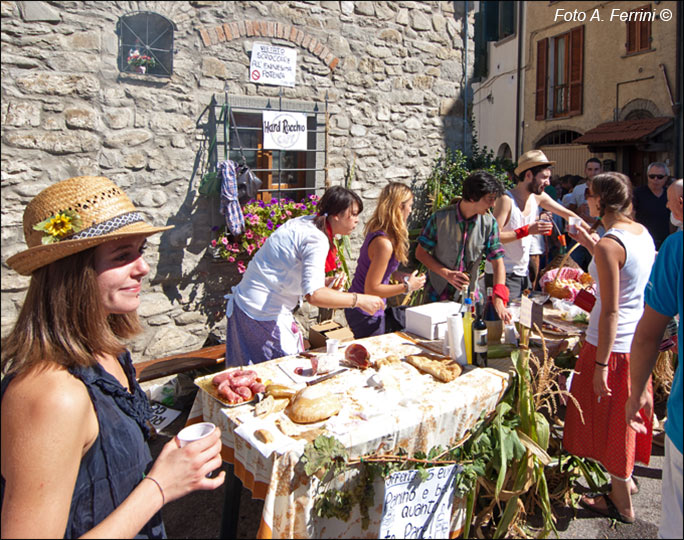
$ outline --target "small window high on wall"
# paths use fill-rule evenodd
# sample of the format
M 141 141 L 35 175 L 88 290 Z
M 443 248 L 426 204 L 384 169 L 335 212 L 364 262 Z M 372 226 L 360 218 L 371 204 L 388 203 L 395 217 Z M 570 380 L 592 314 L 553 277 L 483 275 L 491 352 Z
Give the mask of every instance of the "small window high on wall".
M 651 23 L 654 18 L 654 13 L 651 9 L 650 5 L 646 5 L 629 12 L 629 18 L 627 22 L 627 33 L 626 50 L 627 54 L 631 54 L 643 51 L 651 50 L 651 32 L 652 28 Z
M 117 24 L 117 33 L 119 37 L 118 58 L 119 71 L 126 73 L 135 73 L 165 77 L 171 77 L 173 70 L 174 26 L 173 22 L 159 14 L 151 12 L 134 12 L 121 17 Z

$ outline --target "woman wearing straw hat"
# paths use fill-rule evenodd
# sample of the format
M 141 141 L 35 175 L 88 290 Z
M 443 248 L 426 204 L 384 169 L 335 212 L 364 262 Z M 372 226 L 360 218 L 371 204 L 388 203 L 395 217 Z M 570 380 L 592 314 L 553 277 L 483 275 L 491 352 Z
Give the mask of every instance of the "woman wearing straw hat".
M 383 307 L 382 299 L 373 295 L 337 290 L 331 286 L 334 278 L 326 278 L 325 274 L 336 269 L 336 250 L 332 239 L 336 235 L 349 235 L 357 225 L 363 206 L 359 195 L 341 186 L 335 186 L 326 190 L 318 203 L 316 216 L 304 216 L 287 221 L 269 237 L 250 262 L 240 282 L 227 297 L 226 366 L 239 366 L 261 362 L 298 353 L 303 350 L 303 337 L 291 313 L 302 299 L 317 307 L 331 308 L 358 307 L 368 313 L 374 313 Z
M 165 537 L 160 511 L 163 504 L 198 489 L 213 489 L 223 484 L 225 473 L 208 479 L 205 475 L 220 466 L 220 431 L 181 449 L 175 439 L 166 444 L 153 464 L 148 446 L 150 406 L 136 379 L 132 360 L 121 341 L 141 331 L 136 312 L 140 302 L 141 281 L 150 270 L 142 255 L 147 236 L 171 228 L 149 226 L 126 195 L 110 180 L 100 177 L 77 177 L 54 184 L 40 192 L 24 211 L 24 233 L 29 248 L 9 258 L 6 264 L 21 274 L 31 276 L 27 295 L 13 330 L 2 344 L 2 500 L 1 524 L 3 537 L 76 537 L 86 534 L 104 538 Z

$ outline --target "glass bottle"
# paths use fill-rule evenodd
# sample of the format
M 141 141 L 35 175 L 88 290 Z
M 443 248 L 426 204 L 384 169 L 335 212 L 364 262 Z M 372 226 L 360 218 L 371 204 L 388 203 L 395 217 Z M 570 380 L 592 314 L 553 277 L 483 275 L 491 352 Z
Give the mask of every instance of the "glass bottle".
M 503 323 L 497 313 L 493 303 L 492 288 L 488 286 L 487 291 L 487 299 L 484 314 L 484 319 L 487 329 L 487 338 L 489 344 L 497 344 L 501 342 L 501 338 L 503 331 Z
M 473 364 L 479 367 L 487 367 L 488 339 L 488 329 L 486 324 L 482 317 L 482 309 L 477 310 L 477 316 L 472 326 L 473 332 L 472 344 L 473 348 Z
M 472 324 L 473 320 L 472 313 L 473 304 L 471 298 L 466 298 L 464 303 L 465 311 L 463 318 L 464 339 L 467 364 L 472 365 Z

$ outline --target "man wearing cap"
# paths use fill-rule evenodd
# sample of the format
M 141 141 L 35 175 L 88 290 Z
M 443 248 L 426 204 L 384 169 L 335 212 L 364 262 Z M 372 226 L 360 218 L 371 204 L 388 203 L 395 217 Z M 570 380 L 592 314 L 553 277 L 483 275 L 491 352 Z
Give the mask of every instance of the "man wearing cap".
M 531 150 L 521 156 L 514 171 L 517 184 L 498 199 L 492 211 L 500 229 L 500 240 L 504 247 L 504 262 L 506 273 L 506 284 L 510 292 L 510 299 L 518 299 L 524 290 L 529 288 L 529 264 L 531 236 L 536 234 L 551 235 L 553 226 L 550 220 L 537 219 L 539 207 L 564 218 L 577 217 L 575 213 L 565 208 L 549 196 L 544 190 L 549 183 L 551 175 L 551 169 L 555 162 L 549 160 L 541 150 Z M 491 273 L 490 269 L 486 266 L 486 274 Z M 491 278 L 487 277 L 486 281 L 487 287 Z

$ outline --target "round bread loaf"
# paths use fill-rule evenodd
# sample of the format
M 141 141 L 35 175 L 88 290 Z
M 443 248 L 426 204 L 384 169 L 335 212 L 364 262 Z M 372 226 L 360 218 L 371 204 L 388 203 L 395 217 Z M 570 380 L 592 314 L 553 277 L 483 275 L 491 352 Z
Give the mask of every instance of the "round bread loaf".
M 336 414 L 341 410 L 342 404 L 340 400 L 336 395 L 326 393 L 324 388 L 319 388 L 312 386 L 300 390 L 294 397 L 285 411 L 289 418 L 294 422 L 302 424 L 306 424 L 324 420 Z

